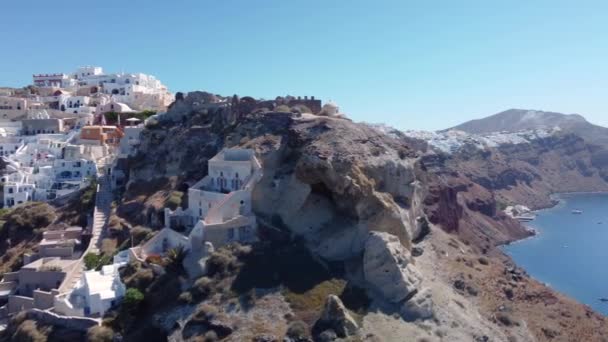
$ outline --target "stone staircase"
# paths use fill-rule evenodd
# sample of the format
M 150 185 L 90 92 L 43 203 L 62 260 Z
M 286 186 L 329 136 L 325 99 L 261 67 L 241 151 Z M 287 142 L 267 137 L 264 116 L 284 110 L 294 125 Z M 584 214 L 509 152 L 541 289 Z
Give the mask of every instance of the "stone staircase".
M 89 253 L 99 254 L 102 239 L 107 233 L 107 227 L 111 211 L 111 205 L 113 196 L 110 183 L 109 176 L 101 173 L 98 176 L 98 183 L 95 202 L 95 206 L 93 216 L 93 221 L 91 229 L 91 239 L 87 248 L 80 258 L 77 261 L 70 272 L 66 276 L 66 278 L 59 289 L 60 293 L 71 291 L 76 285 L 86 270 L 85 268 L 84 257 Z

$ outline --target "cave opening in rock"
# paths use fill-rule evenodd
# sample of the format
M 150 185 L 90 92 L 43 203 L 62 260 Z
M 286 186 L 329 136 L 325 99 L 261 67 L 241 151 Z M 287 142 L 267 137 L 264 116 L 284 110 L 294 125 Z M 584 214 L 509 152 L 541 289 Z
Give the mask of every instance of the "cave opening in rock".
M 312 194 L 320 195 L 329 199 L 333 198 L 331 190 L 324 184 L 324 183 L 321 182 L 313 184 L 310 185 Z

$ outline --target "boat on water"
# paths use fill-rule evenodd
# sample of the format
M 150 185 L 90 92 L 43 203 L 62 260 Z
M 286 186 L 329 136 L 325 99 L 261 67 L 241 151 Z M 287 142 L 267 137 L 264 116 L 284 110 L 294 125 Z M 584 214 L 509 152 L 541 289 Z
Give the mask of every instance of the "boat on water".
M 608 302 L 608 297 L 603 297 L 599 299 L 601 302 Z
M 572 209 L 572 214 L 582 214 L 583 212 L 583 211 L 578 209 L 574 209 L 573 211 Z
M 528 222 L 534 220 L 536 217 L 537 216 L 531 213 L 525 213 L 527 214 L 523 214 L 515 216 L 513 218 L 521 222 Z

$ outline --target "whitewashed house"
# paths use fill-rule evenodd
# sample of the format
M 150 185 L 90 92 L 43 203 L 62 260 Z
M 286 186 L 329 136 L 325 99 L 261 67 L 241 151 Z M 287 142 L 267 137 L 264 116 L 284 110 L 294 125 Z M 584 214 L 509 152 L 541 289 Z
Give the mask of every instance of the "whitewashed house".
M 20 137 L 11 136 L 9 137 L 0 137 L 0 156 L 8 156 L 14 154 L 21 148 L 24 146 L 24 140 Z
M 124 135 L 121 139 L 119 145 L 119 157 L 125 157 L 131 156 L 136 152 L 136 147 L 140 144 L 141 140 L 141 134 L 144 129 L 144 125 L 138 125 L 136 126 L 132 126 L 124 127 L 123 131 Z
M 205 248 L 205 243 L 210 242 L 215 248 L 230 242 L 251 242 L 255 240 L 257 226 L 255 216 L 252 211 L 251 200 L 251 192 L 255 184 L 261 179 L 262 173 L 261 167 L 252 150 L 244 149 L 224 149 L 208 162 L 208 175 L 188 189 L 188 209 L 183 211 L 179 209 L 174 212 L 167 208 L 165 210 L 165 223 L 167 227 L 177 225 L 194 226 L 189 235 L 191 249 L 196 252 Z
M 102 94 L 110 96 L 117 102 L 123 103 L 137 110 L 164 110 L 175 98 L 162 83 L 153 76 L 140 73 L 114 73 L 106 74 L 101 67 L 87 66 L 79 68 L 71 74 L 51 74 L 33 75 L 34 84 L 41 87 L 61 88 L 81 94 Z M 62 99 L 55 99 L 52 103 L 61 102 L 59 109 L 71 112 L 67 102 Z
M 170 250 L 181 246 L 186 250 L 190 250 L 190 243 L 189 238 L 170 228 L 165 228 L 160 231 L 143 245 L 134 247 L 129 250 L 129 260 L 137 260 L 143 263 L 149 256 L 162 256 Z
M 119 303 L 126 293 L 126 286 L 122 282 L 118 270 L 123 264 L 104 265 L 100 271 L 90 271 L 84 272 L 83 276 L 79 281 L 71 292 L 55 296 L 54 304 L 54 311 L 67 316 L 90 317 L 102 317 L 111 308 Z

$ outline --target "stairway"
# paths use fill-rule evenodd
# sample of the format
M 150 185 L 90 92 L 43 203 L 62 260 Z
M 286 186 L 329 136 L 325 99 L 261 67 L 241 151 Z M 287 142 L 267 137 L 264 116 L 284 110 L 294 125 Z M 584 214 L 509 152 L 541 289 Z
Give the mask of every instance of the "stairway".
M 107 233 L 107 227 L 111 211 L 111 205 L 113 196 L 110 183 L 109 176 L 100 173 L 98 179 L 98 185 L 96 194 L 92 228 L 91 229 L 91 239 L 88 247 L 81 257 L 75 264 L 71 271 L 66 276 L 66 278 L 59 289 L 60 293 L 71 291 L 76 285 L 85 271 L 84 257 L 89 253 L 99 254 L 101 242 L 103 238 Z

